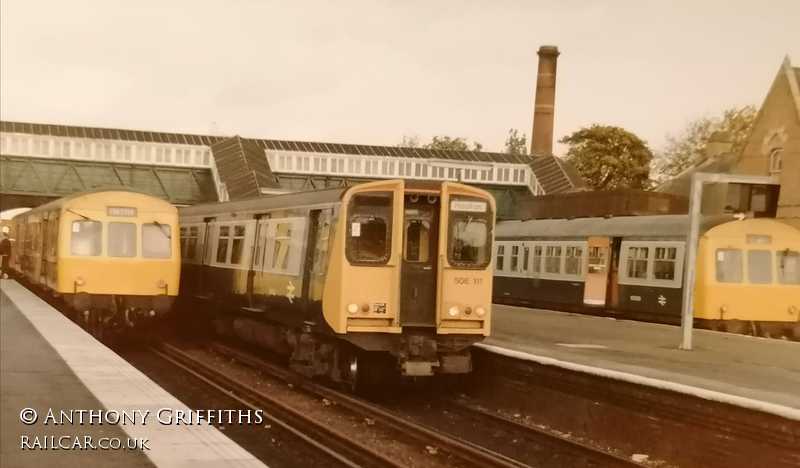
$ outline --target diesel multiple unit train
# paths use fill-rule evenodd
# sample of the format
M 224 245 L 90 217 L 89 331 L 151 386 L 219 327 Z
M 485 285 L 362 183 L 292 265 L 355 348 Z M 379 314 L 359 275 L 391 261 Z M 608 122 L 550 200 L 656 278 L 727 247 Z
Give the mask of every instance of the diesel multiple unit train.
M 590 313 L 619 314 L 629 317 L 668 323 L 680 323 L 683 280 L 689 218 L 685 214 L 604 218 L 552 219 L 499 222 L 496 228 L 494 298 L 493 302 Z M 734 220 L 728 217 L 705 218 L 698 249 L 694 298 L 694 314 L 699 325 L 714 329 L 771 336 L 792 335 L 800 339 L 800 230 L 781 220 L 763 218 Z
M 15 239 L 11 267 L 20 277 L 37 288 L 63 299 L 74 319 L 100 338 L 108 331 L 121 331 L 168 312 L 179 291 L 180 262 L 177 209 L 167 202 L 151 196 L 127 190 L 101 190 L 69 196 L 43 205 L 13 218 L 12 225 Z
M 383 368 L 399 368 L 402 374 L 411 377 L 471 371 L 470 346 L 490 333 L 492 273 L 491 259 L 495 206 L 493 198 L 485 191 L 456 183 L 416 183 L 411 181 L 391 180 L 361 184 L 352 187 L 272 196 L 232 202 L 202 204 L 180 209 L 182 258 L 181 307 L 194 313 L 201 309 L 213 314 L 217 330 L 288 356 L 292 368 L 309 376 L 324 376 L 351 386 L 374 380 Z

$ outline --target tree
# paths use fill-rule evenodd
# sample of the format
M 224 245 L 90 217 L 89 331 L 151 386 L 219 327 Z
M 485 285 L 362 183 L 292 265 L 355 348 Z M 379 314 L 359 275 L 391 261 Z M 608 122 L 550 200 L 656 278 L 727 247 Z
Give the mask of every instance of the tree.
M 505 152 L 509 154 L 519 155 L 523 155 L 528 153 L 526 137 L 525 133 L 520 136 L 518 129 L 511 128 L 508 133 L 508 137 L 505 142 Z
M 403 135 L 401 142 L 397 145 L 398 147 L 415 148 L 420 147 L 419 139 L 417 136 L 413 136 Z
M 664 150 L 658 154 L 654 167 L 654 179 L 663 180 L 676 176 L 686 169 L 703 161 L 706 156 L 706 148 L 712 134 L 716 132 L 724 132 L 732 145 L 731 152 L 736 154 L 743 149 L 757 114 L 755 106 L 746 106 L 738 108 L 731 108 L 724 110 L 720 116 L 712 117 L 704 117 L 689 123 L 679 136 L 668 135 Z
M 634 134 L 620 127 L 593 124 L 589 127 L 584 127 L 561 139 L 560 142 L 569 145 L 566 158 L 578 171 L 590 187 L 599 190 L 605 190 L 622 188 L 645 189 L 650 188 L 649 168 L 653 155 L 646 143 Z
M 462 137 L 434 136 L 431 142 L 423 146 L 423 148 L 441 150 L 466 151 L 482 151 L 482 144 L 475 142 L 472 143 L 472 148 L 470 148 L 466 139 Z

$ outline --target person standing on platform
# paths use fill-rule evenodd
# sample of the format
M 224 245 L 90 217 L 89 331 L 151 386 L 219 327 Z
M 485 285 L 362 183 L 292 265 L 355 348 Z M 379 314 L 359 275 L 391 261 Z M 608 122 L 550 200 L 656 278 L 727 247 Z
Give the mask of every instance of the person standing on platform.
M 9 262 L 10 257 L 11 253 L 11 243 L 7 232 L 2 232 L 2 240 L 0 240 L 0 272 L 3 279 L 8 278 Z

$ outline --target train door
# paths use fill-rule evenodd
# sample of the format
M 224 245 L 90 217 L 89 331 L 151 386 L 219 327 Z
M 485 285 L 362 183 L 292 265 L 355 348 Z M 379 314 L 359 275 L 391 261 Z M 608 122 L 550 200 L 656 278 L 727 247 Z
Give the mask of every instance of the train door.
M 596 307 L 605 306 L 609 273 L 608 266 L 610 239 L 606 237 L 588 237 L 588 266 L 586 275 L 583 301 L 585 305 Z
M 402 326 L 436 327 L 436 303 L 437 259 L 439 236 L 439 221 L 440 199 L 437 195 L 415 194 L 405 194 L 404 206 L 403 243 L 401 273 L 400 320 Z
M 619 287 L 618 282 L 620 253 L 622 237 L 614 237 L 611 242 L 609 254 L 609 260 L 608 269 L 609 271 L 606 297 L 609 308 L 617 311 L 619 304 Z

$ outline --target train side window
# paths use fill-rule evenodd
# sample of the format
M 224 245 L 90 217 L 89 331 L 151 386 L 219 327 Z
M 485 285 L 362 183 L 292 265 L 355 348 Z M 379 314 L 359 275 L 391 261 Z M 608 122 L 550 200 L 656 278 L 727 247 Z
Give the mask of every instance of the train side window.
M 245 226 L 241 225 L 233 226 L 233 236 L 231 242 L 231 258 L 230 263 L 235 265 L 239 265 L 242 261 L 243 252 L 244 248 L 245 234 Z
M 573 246 L 568 246 L 565 251 L 566 255 L 564 269 L 564 273 L 570 275 L 581 275 L 581 270 L 583 250 L 581 247 Z
M 71 251 L 72 255 L 83 256 L 97 256 L 101 254 L 102 244 L 102 225 L 99 221 L 85 220 L 80 220 L 72 222 L 71 237 Z
M 588 254 L 588 269 L 589 273 L 601 273 L 605 272 L 606 268 L 606 262 L 607 248 L 598 246 L 590 246 Z
M 501 272 L 504 268 L 505 252 L 505 246 L 503 245 L 498 245 L 497 247 L 496 266 L 496 270 Z
M 197 248 L 199 236 L 199 227 L 195 226 L 188 227 L 186 246 L 186 258 L 192 260 L 196 258 L 197 252 Z
M 526 246 L 523 247 L 523 259 L 521 271 L 527 272 L 529 268 L 530 256 L 530 247 L 526 245 Z
M 535 245 L 533 249 L 533 258 L 532 269 L 531 267 L 533 273 L 540 273 L 541 271 L 542 245 Z
M 171 226 L 167 224 L 155 223 L 146 223 L 142 225 L 142 257 L 149 258 L 168 258 L 172 255 L 171 248 Z
M 107 248 L 108 256 L 115 257 L 132 257 L 136 256 L 136 224 L 132 223 L 114 222 L 108 223 L 108 243 Z
M 291 223 L 278 223 L 275 230 L 274 249 L 272 259 L 272 269 L 277 270 L 287 270 L 289 265 L 291 236 L 292 234 Z
M 627 273 L 628 278 L 632 278 L 647 279 L 647 266 L 649 254 L 649 247 L 629 247 L 627 261 Z
M 656 247 L 653 267 L 654 269 L 654 278 L 661 280 L 674 280 L 675 276 L 677 256 L 677 248 L 673 247 Z
M 546 246 L 545 250 L 544 263 L 544 269 L 545 273 L 560 274 L 561 270 L 561 264 L 562 246 Z
M 748 250 L 748 282 L 755 284 L 767 284 L 772 283 L 772 252 L 767 250 Z
M 391 251 L 391 230 L 393 197 L 391 192 L 355 194 L 350 202 L 347 229 L 347 257 L 350 262 L 357 264 L 385 264 L 389 259 Z
M 726 283 L 738 283 L 742 282 L 742 252 L 738 249 L 717 249 L 716 254 L 716 281 Z
M 404 259 L 408 262 L 417 262 L 424 263 L 429 261 L 430 255 L 430 224 L 427 220 L 411 219 L 407 221 L 405 238 L 406 242 L 404 252 Z
M 800 252 L 787 249 L 777 252 L 776 251 L 778 267 L 778 279 L 781 284 L 800 284 Z
M 320 213 L 318 220 L 318 227 L 312 271 L 316 274 L 321 275 L 325 274 L 326 261 L 328 257 L 328 250 L 331 231 L 332 215 L 331 210 L 325 210 Z M 343 164 L 343 159 L 339 161 Z
M 510 265 L 510 269 L 513 273 L 519 270 L 519 245 L 512 245 L 511 248 Z
M 227 256 L 228 248 L 230 241 L 230 226 L 219 226 L 218 231 L 219 235 L 218 236 L 216 258 L 216 263 L 227 263 Z
M 180 227 L 180 250 L 182 259 L 186 259 L 186 253 L 187 233 L 187 228 L 185 227 Z

